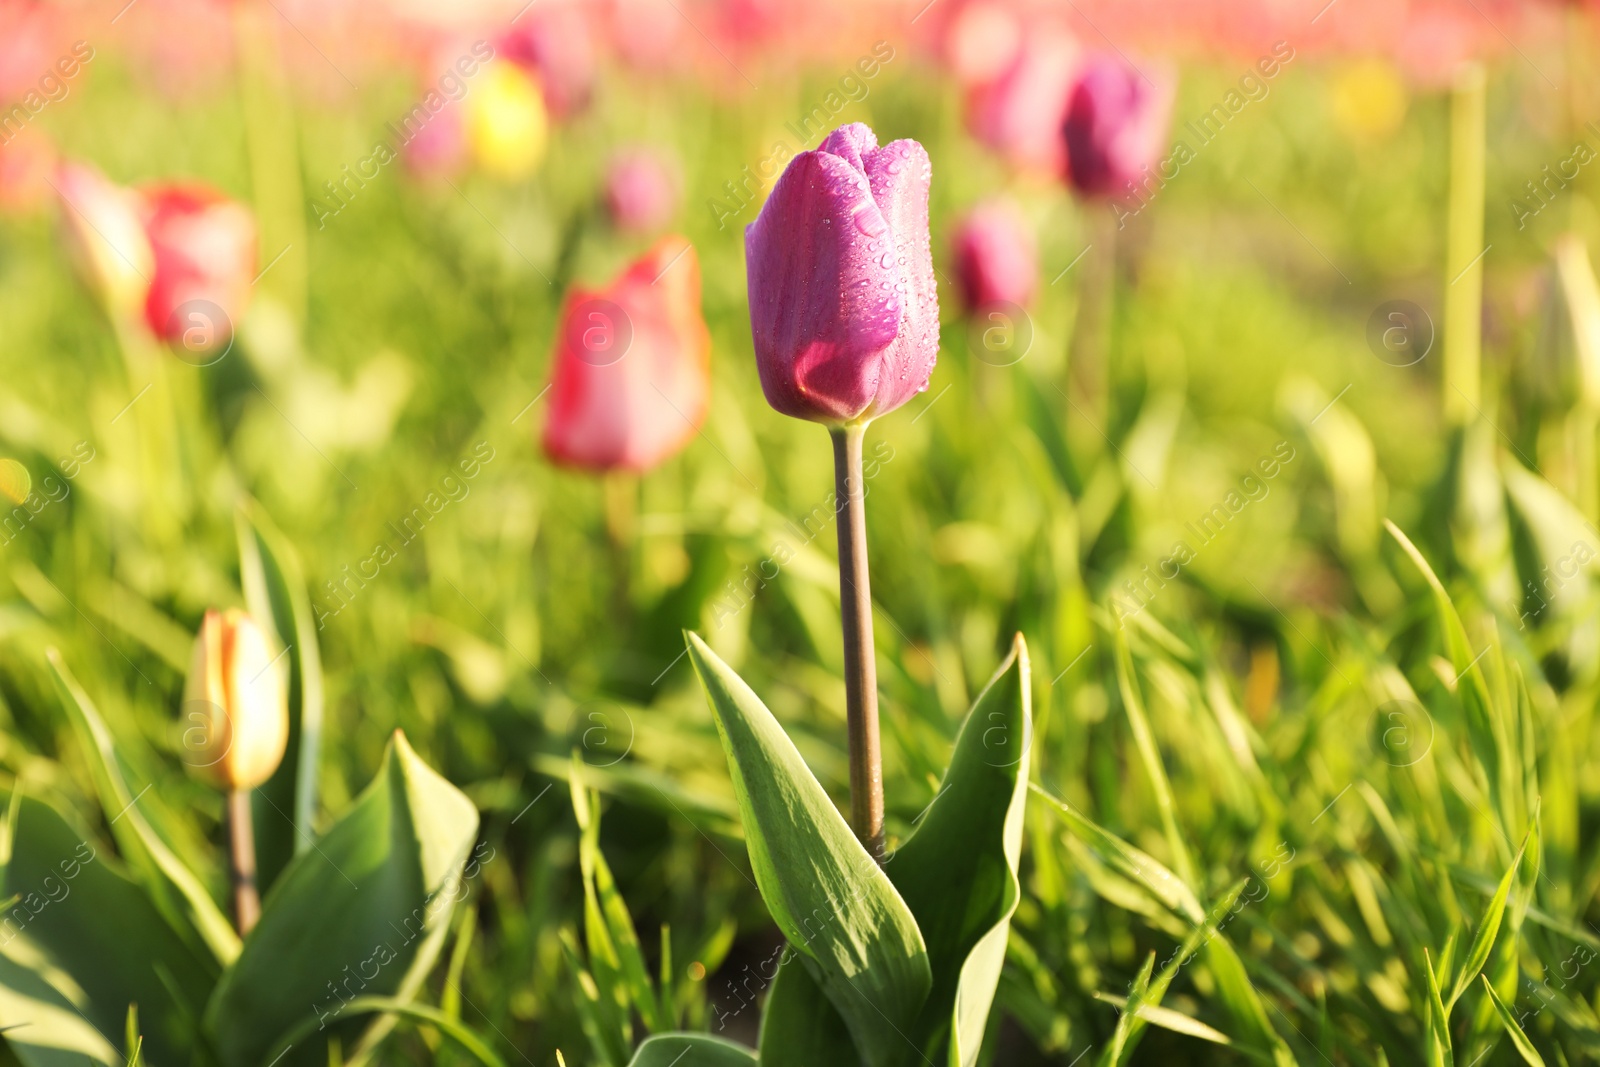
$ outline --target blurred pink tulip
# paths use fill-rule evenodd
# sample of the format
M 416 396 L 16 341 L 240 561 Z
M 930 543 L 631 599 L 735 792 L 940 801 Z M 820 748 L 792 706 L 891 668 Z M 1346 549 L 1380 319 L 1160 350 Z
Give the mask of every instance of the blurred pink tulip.
M 1021 17 L 1012 5 L 1002 0 L 976 0 L 961 7 L 948 22 L 944 36 L 945 58 L 957 82 L 967 87 L 989 85 L 1007 71 L 1022 48 L 1025 30 Z
M 725 39 L 738 51 L 748 53 L 753 49 L 776 38 L 782 29 L 787 5 L 784 0 L 722 0 L 717 6 L 715 23 L 717 34 Z
M 25 213 L 36 209 L 49 200 L 51 173 L 56 164 L 55 149 L 46 136 L 29 127 L 10 138 L 0 140 L 0 213 Z
M 499 41 L 496 51 L 499 57 L 511 61 L 533 75 L 539 83 L 552 118 L 559 121 L 581 111 L 591 99 L 596 76 L 597 55 L 594 33 L 585 10 L 574 3 L 546 6 L 541 3 L 531 7 Z
M 659 229 L 670 221 L 677 208 L 679 196 L 678 179 L 672 168 L 660 154 L 652 150 L 637 148 L 620 152 L 610 161 L 605 178 L 604 201 L 609 218 L 618 230 L 628 233 L 647 233 Z
M 1149 78 L 1114 54 L 1100 53 L 1086 59 L 1070 95 L 1066 118 L 1062 128 L 1067 157 L 1067 178 L 1083 195 L 1104 196 L 1120 193 L 1143 176 L 1143 169 L 1157 164 L 1166 146 L 1175 89 L 1173 80 L 1168 72 L 1152 70 Z
M 145 307 L 146 325 L 160 338 L 195 353 L 211 352 L 227 343 L 247 304 L 256 269 L 257 237 L 255 221 L 246 207 L 205 186 L 169 184 L 142 189 L 145 228 L 156 263 Z
M 859 122 L 834 130 L 816 150 L 800 153 L 789 164 L 746 235 L 748 286 L 754 344 L 761 383 L 769 403 L 782 414 L 838 426 L 887 414 L 927 387 L 939 348 L 938 306 L 928 226 L 928 205 L 931 168 L 926 151 L 915 141 L 901 140 L 879 148 L 874 132 Z
M 608 12 L 607 29 L 611 45 L 624 62 L 635 68 L 646 70 L 658 70 L 671 67 L 684 48 L 684 19 L 671 5 L 660 0 L 611 0 Z
M 1465 12 L 1440 3 L 1419 4 L 1410 13 L 1392 49 L 1395 59 L 1412 83 L 1423 88 L 1438 89 L 1450 87 L 1461 67 L 1484 52 L 1483 17 L 1469 9 Z
M 995 80 L 974 90 L 968 100 L 968 126 L 976 137 L 1016 168 L 1052 176 L 1061 174 L 1065 162 L 1061 131 L 1078 62 L 1079 47 L 1067 31 L 1051 21 L 1028 28 L 1009 65 Z
M 408 170 L 424 178 L 455 174 L 465 165 L 469 150 L 464 106 L 457 101 L 447 103 L 403 143 L 402 156 Z
M 51 73 L 54 62 L 68 47 L 65 11 L 53 4 L 31 3 L 0 3 L 0 100 L 8 110 L 18 103 L 35 110 L 39 102 L 48 99 L 39 84 L 40 77 Z
M 617 470 L 646 471 L 667 459 L 694 437 L 708 412 L 710 389 L 710 336 L 700 308 L 700 273 L 696 252 L 684 237 L 666 236 L 608 286 L 596 292 L 575 288 L 566 297 L 553 362 L 551 394 L 542 442 L 546 454 L 556 463 L 597 471 Z
M 152 252 L 142 221 L 139 201 L 133 192 L 111 181 L 88 164 L 66 163 L 58 167 L 53 183 L 60 202 L 60 214 L 67 249 L 79 272 L 111 317 L 124 320 L 137 314 L 146 301 L 154 271 Z
M 954 268 L 965 307 L 971 311 L 1001 303 L 1025 305 L 1031 297 L 1036 283 L 1038 267 L 1035 243 L 1026 222 L 1013 204 L 1003 199 L 979 204 L 960 220 L 953 235 Z

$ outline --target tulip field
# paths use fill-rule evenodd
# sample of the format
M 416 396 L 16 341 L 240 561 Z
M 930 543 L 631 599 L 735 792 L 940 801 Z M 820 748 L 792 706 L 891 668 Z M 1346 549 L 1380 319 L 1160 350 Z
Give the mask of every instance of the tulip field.
M 989 1067 L 1163 1065 L 1571 1067 L 1600 1060 L 1600 176 L 1600 6 L 1552 0 L 544 0 L 450 4 L 277 0 L 0 0 L 0 1067 L 306 1067 L 437 1063 L 457 1067 Z

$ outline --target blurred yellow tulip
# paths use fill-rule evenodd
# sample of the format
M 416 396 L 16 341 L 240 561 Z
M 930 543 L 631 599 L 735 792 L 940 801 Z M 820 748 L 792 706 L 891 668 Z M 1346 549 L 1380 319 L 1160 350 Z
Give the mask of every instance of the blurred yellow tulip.
M 186 761 L 227 789 L 235 791 L 251 790 L 268 780 L 279 766 L 287 746 L 288 724 L 285 674 L 264 632 L 248 614 L 238 609 L 207 612 L 196 640 L 184 697 L 184 715 L 188 726 L 183 737 Z
M 536 81 L 516 65 L 502 61 L 491 66 L 484 81 L 473 88 L 466 101 L 468 141 L 477 162 L 485 171 L 504 179 L 517 179 L 531 174 L 542 160 L 548 135 L 548 117 L 542 93 Z
M 1335 120 L 1341 129 L 1355 141 L 1374 141 L 1388 137 L 1399 127 L 1407 107 L 1407 94 L 1398 72 L 1392 63 L 1378 58 L 1366 58 L 1351 64 L 1336 77 L 1332 91 L 1332 107 Z

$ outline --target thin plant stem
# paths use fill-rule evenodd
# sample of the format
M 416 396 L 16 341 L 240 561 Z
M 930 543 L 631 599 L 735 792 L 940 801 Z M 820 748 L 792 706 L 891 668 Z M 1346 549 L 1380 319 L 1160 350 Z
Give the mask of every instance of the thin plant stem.
M 602 478 L 602 488 L 605 524 L 612 577 L 613 607 L 619 619 L 631 614 L 632 596 L 632 563 L 638 505 L 639 479 L 634 474 L 623 472 L 609 472 Z
M 257 884 L 257 872 L 250 797 L 249 790 L 231 790 L 228 795 L 227 809 L 230 850 L 230 874 L 233 892 L 235 926 L 241 937 L 248 934 L 260 917 L 260 902 Z
M 190 510 L 190 479 L 185 476 L 169 357 L 142 326 L 111 310 L 109 318 L 127 369 L 130 402 L 113 421 L 126 418 L 134 430 L 141 469 L 140 487 L 145 498 L 139 512 L 150 536 L 159 543 L 176 543 Z
M 1082 230 L 1088 242 L 1083 262 L 1076 269 L 1077 295 L 1066 360 L 1068 395 L 1076 395 L 1096 428 L 1105 427 L 1109 416 L 1110 402 L 1111 352 L 1114 340 L 1118 231 L 1118 220 L 1112 212 L 1095 208 L 1084 212 Z
M 881 863 L 884 853 L 884 806 L 872 607 L 867 555 L 862 447 L 866 424 L 853 424 L 831 430 L 834 447 L 842 623 L 847 706 L 851 792 L 851 826 L 869 853 Z

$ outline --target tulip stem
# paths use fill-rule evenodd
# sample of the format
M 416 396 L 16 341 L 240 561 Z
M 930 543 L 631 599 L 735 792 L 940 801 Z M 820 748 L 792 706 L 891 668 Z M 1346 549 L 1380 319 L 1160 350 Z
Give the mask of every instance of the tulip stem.
M 228 827 L 230 846 L 230 872 L 233 891 L 235 925 L 241 937 L 248 934 L 260 916 L 260 902 L 256 879 L 256 860 L 249 790 L 235 789 L 228 792 Z
M 865 423 L 849 425 L 831 430 L 834 446 L 841 602 L 850 763 L 852 828 L 868 851 L 881 864 L 884 851 L 884 806 L 871 594 L 868 569 L 862 450 Z
M 638 503 L 639 481 L 637 477 L 623 472 L 610 472 L 605 475 L 602 482 L 603 505 L 609 557 L 612 573 L 613 606 L 618 618 L 625 620 L 631 613 L 632 596 L 631 588 L 632 555 Z

